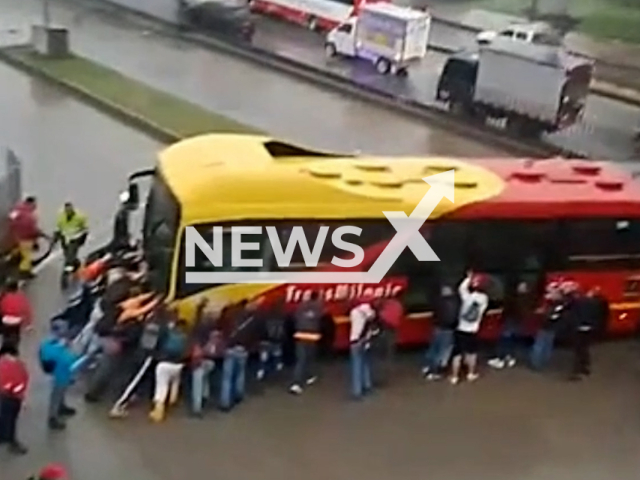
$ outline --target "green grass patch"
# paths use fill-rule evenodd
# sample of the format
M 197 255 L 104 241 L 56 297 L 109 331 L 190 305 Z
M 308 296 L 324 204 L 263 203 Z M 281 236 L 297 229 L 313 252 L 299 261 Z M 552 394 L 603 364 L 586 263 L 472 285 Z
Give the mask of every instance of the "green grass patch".
M 594 12 L 585 16 L 579 25 L 578 30 L 583 33 L 596 38 L 615 40 L 619 40 L 630 43 L 640 43 L 640 9 L 633 9 L 629 8 L 625 9 L 620 8 L 609 11 L 604 11 Z
M 254 133 L 258 131 L 222 115 L 211 112 L 197 105 L 151 87 L 125 76 L 114 70 L 84 58 L 74 55 L 64 59 L 50 59 L 35 53 L 30 47 L 15 47 L 4 50 L 11 56 L 57 79 L 71 84 L 122 109 L 133 113 L 164 129 L 174 133 L 181 137 L 188 137 L 204 133 L 218 132 L 231 133 Z

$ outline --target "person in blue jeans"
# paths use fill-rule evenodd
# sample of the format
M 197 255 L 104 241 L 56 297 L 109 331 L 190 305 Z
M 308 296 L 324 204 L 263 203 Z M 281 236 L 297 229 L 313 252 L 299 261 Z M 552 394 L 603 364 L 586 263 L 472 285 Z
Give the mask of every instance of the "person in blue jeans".
M 221 410 L 228 411 L 243 400 L 245 392 L 246 372 L 248 353 L 252 348 L 259 343 L 260 333 L 262 327 L 258 314 L 259 299 L 250 302 L 242 301 L 232 316 L 230 332 L 225 341 L 226 347 L 223 357 L 222 375 L 219 406 Z
M 567 299 L 563 293 L 552 284 L 548 289 L 547 298 L 548 303 L 545 310 L 545 314 L 542 326 L 536 334 L 530 355 L 530 363 L 532 368 L 536 370 L 542 370 L 550 361 L 553 351 L 556 334 L 558 328 L 566 314 Z
M 441 378 L 443 370 L 446 369 L 453 347 L 453 335 L 454 329 L 457 323 L 457 317 L 459 309 L 459 299 L 451 286 L 443 285 L 440 291 L 440 295 L 437 301 L 433 323 L 434 328 L 431 342 L 425 353 L 425 362 L 422 371 L 427 380 L 436 380 Z
M 278 372 L 282 371 L 284 367 L 283 358 L 283 346 L 285 338 L 285 323 L 284 300 L 279 298 L 274 305 L 267 308 L 262 317 L 263 326 L 259 352 L 259 365 L 256 374 L 257 380 L 262 380 L 273 371 Z
M 206 297 L 197 307 L 196 320 L 192 332 L 191 401 L 191 411 L 194 416 L 201 416 L 204 403 L 211 398 L 211 377 L 216 365 L 216 360 L 222 359 L 225 350 L 223 334 L 219 327 L 219 320 L 221 309 L 211 307 Z
M 496 369 L 511 368 L 516 365 L 516 351 L 518 336 L 522 334 L 522 325 L 532 313 L 535 307 L 535 299 L 532 294 L 531 290 L 526 282 L 520 282 L 517 286 L 516 291 L 506 301 L 504 313 L 504 321 L 500 335 L 496 347 L 495 355 L 488 362 L 489 366 Z
M 351 394 L 354 399 L 359 399 L 364 395 L 370 392 L 372 388 L 371 368 L 369 355 L 370 347 L 370 340 L 371 322 L 375 319 L 376 313 L 370 303 L 365 302 L 354 307 L 350 312 L 350 355 L 351 377 Z

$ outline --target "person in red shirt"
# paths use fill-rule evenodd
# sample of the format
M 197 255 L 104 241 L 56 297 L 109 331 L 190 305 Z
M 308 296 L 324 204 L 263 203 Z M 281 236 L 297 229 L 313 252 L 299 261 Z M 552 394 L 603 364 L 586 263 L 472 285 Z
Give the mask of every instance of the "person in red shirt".
M 11 231 L 20 251 L 21 259 L 19 267 L 20 274 L 26 278 L 32 278 L 34 275 L 32 269 L 32 262 L 33 252 L 36 246 L 36 242 L 41 233 L 38 225 L 37 212 L 37 202 L 35 197 L 27 197 L 24 201 L 19 203 L 10 213 L 10 219 Z
M 0 297 L 0 332 L 3 338 L 3 344 L 11 342 L 17 347 L 19 345 L 21 334 L 23 330 L 32 328 L 32 322 L 33 314 L 30 302 L 27 296 L 19 287 L 18 281 L 13 278 L 7 281 L 4 293 Z
M 7 444 L 10 452 L 19 455 L 27 454 L 27 449 L 17 438 L 17 425 L 23 402 L 26 396 L 29 380 L 29 375 L 25 363 L 19 358 L 16 346 L 11 344 L 5 344 L 0 349 L 0 444 Z
M 68 475 L 66 469 L 60 465 L 56 464 L 49 464 L 42 469 L 38 474 L 38 475 L 30 477 L 29 480 L 68 480 Z

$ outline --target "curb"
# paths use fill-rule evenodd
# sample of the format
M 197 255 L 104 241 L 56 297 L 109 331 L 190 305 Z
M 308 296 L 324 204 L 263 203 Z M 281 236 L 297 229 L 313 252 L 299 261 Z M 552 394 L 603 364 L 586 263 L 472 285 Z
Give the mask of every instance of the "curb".
M 0 60 L 35 77 L 42 79 L 67 92 L 114 118 L 128 125 L 145 133 L 151 137 L 163 143 L 174 143 L 180 140 L 182 136 L 160 126 L 140 115 L 101 97 L 70 81 L 63 80 L 14 56 L 4 48 L 0 48 Z M 9 47 L 15 48 L 20 46 Z
M 293 76 L 313 84 L 381 106 L 386 107 L 411 118 L 429 122 L 435 127 L 446 130 L 463 137 L 506 150 L 517 156 L 528 156 L 539 157 L 560 156 L 576 158 L 589 158 L 585 153 L 566 149 L 543 141 L 531 142 L 511 136 L 507 132 L 490 126 L 477 124 L 462 118 L 455 117 L 443 109 L 433 105 L 425 104 L 411 98 L 399 97 L 370 85 L 357 84 L 344 76 L 285 57 L 280 56 L 272 52 L 248 45 L 233 44 L 220 39 L 194 33 L 186 33 L 180 30 L 176 24 L 130 7 L 126 7 L 109 0 L 64 0 L 76 4 L 93 5 L 107 14 L 120 14 L 127 21 L 142 28 L 146 28 L 166 37 L 173 38 L 207 49 L 241 58 L 266 68 Z M 139 25 L 142 21 L 147 25 Z
M 590 91 L 600 96 L 609 98 L 620 101 L 627 104 L 640 107 L 640 92 L 627 88 L 619 87 L 610 83 L 594 80 L 591 85 Z

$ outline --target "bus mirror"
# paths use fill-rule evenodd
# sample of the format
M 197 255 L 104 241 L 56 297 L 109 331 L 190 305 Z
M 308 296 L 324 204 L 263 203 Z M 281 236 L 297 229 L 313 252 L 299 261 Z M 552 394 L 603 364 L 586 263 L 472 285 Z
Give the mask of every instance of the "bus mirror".
M 137 208 L 139 204 L 139 186 L 135 183 L 130 183 L 128 189 L 128 198 L 127 202 L 129 206 L 133 209 Z

